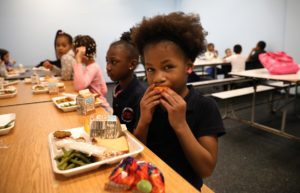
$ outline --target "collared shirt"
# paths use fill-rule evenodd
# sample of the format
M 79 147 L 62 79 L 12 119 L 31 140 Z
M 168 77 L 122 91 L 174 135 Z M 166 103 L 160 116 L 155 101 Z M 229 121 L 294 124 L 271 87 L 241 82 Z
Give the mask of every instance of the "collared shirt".
M 196 174 L 185 155 L 178 139 L 168 120 L 168 113 L 160 107 L 157 107 L 154 112 L 152 121 L 149 128 L 147 139 L 147 146 L 157 155 L 194 186 L 198 189 L 202 186 L 202 178 Z M 188 125 L 196 139 L 202 136 L 211 135 L 222 136 L 225 132 L 225 131 L 220 113 L 216 103 L 212 98 L 204 97 L 191 87 L 190 88 L 189 93 L 184 99 L 187 105 L 186 118 Z
M 120 120 L 121 124 L 126 124 L 127 128 L 131 133 L 136 125 L 138 120 L 138 115 L 137 113 L 139 109 L 139 104 L 142 97 L 146 89 L 146 85 L 142 82 L 137 79 L 135 75 L 134 78 L 124 90 L 120 90 L 120 85 L 118 84 L 115 88 L 113 94 L 113 109 L 114 115 L 116 115 Z

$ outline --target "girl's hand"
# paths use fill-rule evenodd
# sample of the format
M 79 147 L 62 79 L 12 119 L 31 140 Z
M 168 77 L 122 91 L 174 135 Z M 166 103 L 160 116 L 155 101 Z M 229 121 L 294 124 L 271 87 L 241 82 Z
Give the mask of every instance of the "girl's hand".
M 83 46 L 76 48 L 76 53 L 75 58 L 77 62 L 78 63 L 82 63 L 82 60 L 86 53 L 86 48 Z
M 46 69 L 50 69 L 51 70 L 53 66 L 52 65 L 49 61 L 45 61 L 44 63 L 43 61 L 43 65 Z
M 160 102 L 161 95 L 159 90 L 154 90 L 154 85 L 150 85 L 152 86 L 149 86 L 145 92 L 145 93 L 140 102 L 140 120 L 139 122 L 143 125 L 149 125 L 152 120 L 153 113 L 155 108 Z
M 167 111 L 168 113 L 168 117 L 170 124 L 175 131 L 175 132 L 178 131 L 183 128 L 187 125 L 186 118 L 186 103 L 183 98 L 171 89 L 170 88 L 166 88 L 161 94 L 162 98 L 161 97 L 160 102 Z

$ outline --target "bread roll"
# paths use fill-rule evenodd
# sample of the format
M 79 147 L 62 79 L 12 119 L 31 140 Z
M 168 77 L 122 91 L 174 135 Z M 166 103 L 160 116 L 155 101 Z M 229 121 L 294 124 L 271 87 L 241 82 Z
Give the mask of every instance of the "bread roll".
M 103 147 L 107 148 L 109 150 L 116 151 L 124 153 L 128 153 L 129 152 L 129 148 L 126 136 L 121 136 L 121 137 L 113 139 L 105 139 L 97 137 L 95 137 L 96 144 Z

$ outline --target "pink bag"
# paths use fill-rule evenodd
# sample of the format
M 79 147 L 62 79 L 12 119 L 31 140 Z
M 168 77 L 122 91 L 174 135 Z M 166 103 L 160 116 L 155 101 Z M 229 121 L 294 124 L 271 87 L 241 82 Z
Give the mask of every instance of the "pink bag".
M 259 59 L 260 61 L 269 72 L 269 73 L 274 75 L 291 74 L 295 74 L 298 72 L 299 68 L 298 64 L 296 64 L 292 57 L 288 55 L 284 52 L 282 51 L 278 51 L 280 52 L 270 52 L 264 53 L 259 55 Z

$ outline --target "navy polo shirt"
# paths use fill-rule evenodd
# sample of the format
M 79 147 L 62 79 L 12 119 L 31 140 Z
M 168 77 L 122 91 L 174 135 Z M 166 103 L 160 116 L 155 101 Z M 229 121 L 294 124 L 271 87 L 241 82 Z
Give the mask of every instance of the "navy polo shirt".
M 174 131 L 170 125 L 168 119 L 168 115 L 166 111 L 159 107 L 154 110 L 154 112 L 152 121 L 149 127 L 149 130 L 147 138 L 147 146 L 157 155 L 176 171 L 194 186 L 198 189 L 202 186 L 202 178 L 195 173 L 192 167 L 185 156 L 182 148 Z M 186 115 L 187 122 L 192 132 L 196 138 L 207 135 L 214 135 L 219 136 L 223 135 L 225 131 L 220 113 L 216 103 L 212 98 L 205 97 L 203 96 L 191 87 L 190 88 L 188 95 L 184 98 L 187 104 L 187 108 Z
M 136 126 L 138 120 L 138 116 L 137 112 L 139 109 L 139 104 L 142 97 L 146 89 L 146 84 L 140 81 L 134 76 L 133 80 L 130 83 L 123 91 L 118 90 L 119 86 L 120 85 L 117 85 L 113 94 L 113 109 L 114 113 L 113 114 L 117 116 L 122 124 L 126 124 L 128 130 L 132 133 L 134 126 Z

